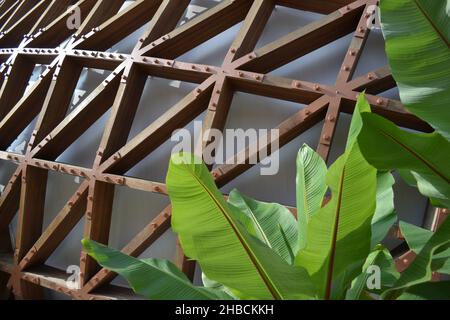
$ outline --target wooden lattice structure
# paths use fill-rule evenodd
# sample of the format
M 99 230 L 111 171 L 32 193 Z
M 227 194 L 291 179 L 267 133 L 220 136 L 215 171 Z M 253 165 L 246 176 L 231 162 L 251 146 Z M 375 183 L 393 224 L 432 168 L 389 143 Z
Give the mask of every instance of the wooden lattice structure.
M 177 24 L 191 0 L 137 0 L 123 11 L 119 11 L 125 1 L 121 0 L 4 0 L 0 2 L 0 59 L 2 63 L 0 83 L 0 150 L 0 158 L 19 165 L 0 196 L 0 284 L 4 297 L 41 298 L 43 286 L 78 299 L 99 299 L 132 298 L 130 291 L 109 284 L 115 275 L 101 268 L 83 252 L 80 258 L 82 288 L 74 291 L 66 286 L 66 272 L 46 265 L 46 260 L 84 215 L 85 219 L 85 237 L 104 243 L 108 242 L 115 185 L 122 185 L 135 189 L 166 195 L 165 184 L 123 176 L 126 172 L 168 139 L 175 130 L 184 126 L 206 110 L 203 127 L 223 130 L 234 92 L 239 91 L 308 105 L 278 126 L 281 147 L 319 122 L 325 120 L 317 151 L 324 159 L 328 158 L 337 122 L 341 113 L 352 113 L 358 93 L 365 90 L 374 111 L 404 127 L 427 132 L 431 130 L 428 125 L 406 111 L 400 102 L 375 95 L 396 86 L 388 66 L 356 78 L 352 77 L 370 30 L 366 21 L 373 18 L 367 6 L 377 4 L 377 0 L 223 0 L 211 9 L 177 28 Z M 272 76 L 269 72 L 348 34 L 354 35 L 334 86 Z M 199 84 L 195 89 L 129 142 L 127 139 L 148 75 Z M 256 50 L 255 46 L 275 5 L 325 14 L 322 18 Z M 55 162 L 56 158 L 109 109 L 110 113 L 93 167 L 88 168 Z M 84 181 L 49 226 L 42 231 L 47 176 L 49 171 L 81 177 Z M 174 59 L 241 21 L 242 26 L 221 66 L 187 63 Z M 123 252 L 135 256 L 139 255 L 170 227 L 171 210 L 168 206 L 123 248 Z M 110 70 L 111 74 L 72 112 L 66 116 L 72 95 L 83 67 Z M 131 54 L 111 53 L 104 51 L 147 23 L 147 28 Z M 250 164 L 221 165 L 212 171 L 218 185 L 223 186 L 252 166 Z M 24 155 L 4 151 L 36 116 L 38 120 Z M 71 4 L 79 7 L 83 19 L 80 28 L 73 30 L 67 28 L 66 22 L 72 13 Z M 26 86 L 36 64 L 47 64 L 47 68 L 29 91 L 25 93 Z M 194 265 L 186 260 L 181 250 L 177 248 L 178 265 L 192 278 Z M 18 213 L 16 244 L 12 246 L 8 226 Z M 65 48 L 55 48 L 70 36 L 70 40 Z M 399 264 L 407 264 L 408 254 L 399 260 Z

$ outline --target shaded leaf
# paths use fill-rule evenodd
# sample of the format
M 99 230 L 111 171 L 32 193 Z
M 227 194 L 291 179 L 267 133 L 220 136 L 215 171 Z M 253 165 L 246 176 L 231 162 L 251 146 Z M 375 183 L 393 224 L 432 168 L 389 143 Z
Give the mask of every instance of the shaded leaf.
M 395 284 L 392 290 L 386 291 L 386 298 L 392 299 L 401 295 L 403 291 L 412 286 L 415 285 L 430 281 L 432 277 L 432 258 L 435 253 L 440 253 L 443 248 L 447 248 L 450 243 L 450 219 L 446 219 L 440 227 L 426 243 L 418 253 L 414 260 L 407 269 L 403 272 L 398 280 Z
M 371 245 L 372 248 L 381 242 L 386 236 L 391 228 L 397 220 L 397 215 L 394 208 L 394 193 L 392 187 L 395 181 L 391 173 L 387 172 L 379 172 L 377 175 L 377 185 L 376 208 L 375 213 L 372 219 L 372 225 L 371 230 L 372 234 Z
M 450 281 L 442 281 L 440 282 L 429 282 L 420 284 L 413 286 L 407 290 L 396 299 L 401 300 L 450 300 Z
M 362 117 L 364 125 L 358 137 L 359 144 L 362 152 L 367 161 L 381 171 L 388 171 L 396 169 L 411 171 L 417 182 L 417 186 L 420 192 L 426 196 L 438 199 L 442 202 L 448 202 L 450 197 L 450 167 L 448 164 L 448 156 L 450 153 L 450 143 L 437 133 L 427 134 L 416 134 L 401 130 L 391 122 L 377 115 L 369 113 L 363 113 Z
M 270 248 L 277 252 L 287 263 L 292 263 L 292 250 L 297 251 L 297 239 L 298 237 L 297 222 L 291 212 L 284 206 L 274 203 L 268 203 L 255 200 L 242 194 L 238 190 L 234 189 L 229 193 L 228 203 L 233 205 L 249 217 L 252 222 L 257 237 Z
M 199 287 L 194 286 L 184 274 L 173 264 L 170 261 L 157 259 L 145 259 L 141 260 L 127 255 L 91 240 L 84 239 L 82 242 L 84 250 L 102 266 L 120 275 L 126 279 L 136 293 L 140 294 L 149 299 L 156 300 L 202 300 L 225 299 L 231 299 L 226 293 L 217 290 Z
M 347 292 L 346 299 L 349 300 L 355 300 L 366 299 L 367 293 L 372 292 L 378 294 L 386 289 L 391 287 L 399 277 L 399 274 L 395 267 L 394 261 L 389 251 L 382 246 L 378 246 L 374 251 L 369 254 L 363 267 L 362 273 L 354 280 L 351 287 Z M 376 266 L 380 268 L 380 280 L 381 288 L 377 290 L 375 289 L 369 289 L 367 286 L 367 282 L 371 274 L 368 269 L 371 266 Z
M 446 0 L 400 0 L 390 1 L 384 0 L 380 2 L 382 28 L 386 42 L 386 51 L 393 75 L 398 85 L 401 99 L 404 105 L 412 112 L 430 124 L 442 135 L 450 141 L 450 117 L 448 117 L 448 107 L 450 103 L 450 56 L 449 44 L 450 26 L 450 2 Z

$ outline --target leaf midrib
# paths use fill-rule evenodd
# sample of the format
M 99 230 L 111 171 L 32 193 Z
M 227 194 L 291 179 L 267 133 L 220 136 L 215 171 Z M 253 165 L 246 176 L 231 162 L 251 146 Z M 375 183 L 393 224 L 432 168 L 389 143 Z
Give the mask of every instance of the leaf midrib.
M 325 299 L 330 301 L 331 295 L 331 290 L 333 278 L 334 266 L 334 261 L 336 248 L 337 236 L 338 231 L 341 208 L 342 200 L 342 193 L 344 183 L 345 169 L 345 165 L 344 165 L 342 173 L 339 184 L 339 193 L 337 201 L 336 213 L 333 228 L 333 234 L 331 244 L 330 256 L 329 261 L 327 278 L 326 283 Z
M 448 183 L 450 183 L 450 179 L 448 178 L 444 175 L 436 168 L 424 158 L 417 153 L 412 149 L 394 137 L 394 136 L 380 128 L 377 129 L 382 133 L 380 134 L 382 134 L 396 143 L 420 161 L 433 172 L 438 176 Z
M 247 207 L 247 209 L 246 209 L 250 216 L 256 227 L 259 231 L 264 240 L 264 241 L 272 250 L 272 245 L 266 234 L 255 215 L 253 211 L 250 207 L 246 200 L 242 197 L 243 200 Z
M 450 47 L 450 45 L 448 41 L 442 33 L 435 24 L 433 20 L 431 18 L 423 8 L 421 4 L 416 0 L 414 0 L 414 3 L 425 18 L 438 35 L 441 39 L 447 46 L 448 47 Z
M 271 282 L 268 276 L 255 255 L 254 255 L 246 242 L 242 237 L 238 231 L 232 220 L 228 215 L 225 209 L 221 205 L 215 198 L 203 182 L 190 170 L 189 171 L 194 178 L 202 187 L 206 192 L 210 198 L 216 205 L 222 213 L 230 225 L 233 231 L 242 245 L 244 249 L 261 278 L 274 299 L 282 300 L 282 296 Z

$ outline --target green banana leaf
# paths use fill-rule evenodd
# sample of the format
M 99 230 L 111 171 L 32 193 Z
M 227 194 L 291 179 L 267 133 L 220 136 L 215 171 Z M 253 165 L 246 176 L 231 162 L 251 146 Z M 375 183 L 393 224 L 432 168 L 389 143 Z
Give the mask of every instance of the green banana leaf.
M 447 248 L 441 252 L 435 254 L 433 257 L 431 266 L 432 270 L 442 274 L 450 274 L 450 248 Z
M 421 193 L 424 194 L 428 192 L 427 189 L 431 190 L 427 193 L 431 194 L 429 198 L 431 205 L 435 207 L 448 207 L 448 200 L 444 199 L 442 200 L 435 198 L 433 198 L 431 193 L 438 193 L 440 192 L 435 190 L 434 186 L 430 185 L 419 175 L 408 170 L 398 170 L 399 174 L 406 183 L 413 187 L 420 188 L 422 189 Z
M 414 225 L 401 221 L 400 224 L 400 229 L 404 237 L 408 244 L 409 248 L 417 254 L 422 250 L 426 243 L 430 240 L 434 233 L 432 231 L 418 227 Z M 431 270 L 437 272 L 446 274 L 450 273 L 450 248 L 446 248 L 445 246 L 439 250 L 443 250 L 433 254 L 431 264 Z
M 417 254 L 422 250 L 426 243 L 430 240 L 434 233 L 432 231 L 425 229 L 419 227 L 405 222 L 401 220 L 399 225 L 401 232 L 407 243 L 410 249 Z
M 242 221 L 249 218 L 235 207 L 228 204 L 216 186 L 207 168 L 200 159 L 189 153 L 180 153 L 172 155 L 166 180 L 168 192 L 172 205 L 172 228 L 178 235 L 186 256 L 198 261 L 203 271 L 208 278 L 221 283 L 244 297 L 250 297 L 260 299 L 310 299 L 315 297 L 314 287 L 306 270 L 288 264 L 275 252 L 247 231 L 245 225 Z
M 407 290 L 396 299 L 399 300 L 450 300 L 450 281 L 442 281 L 438 282 L 428 282 L 413 286 Z
M 420 192 L 426 196 L 437 199 L 446 205 L 450 205 L 450 168 L 448 160 L 450 152 L 450 143 L 437 133 L 425 134 L 419 133 L 419 134 L 407 132 L 400 129 L 391 122 L 377 115 L 366 112 L 362 114 L 362 118 L 364 125 L 358 137 L 358 141 L 362 152 L 367 161 L 381 171 L 387 171 L 395 169 L 410 170 L 417 181 L 417 185 Z
M 368 256 L 364 265 L 362 273 L 352 282 L 351 288 L 347 291 L 346 300 L 357 300 L 366 299 L 367 293 L 372 293 L 379 294 L 388 288 L 392 287 L 392 286 L 399 277 L 400 273 L 396 270 L 394 261 L 389 251 L 379 244 Z M 380 286 L 379 290 L 367 288 L 367 282 L 371 274 L 368 269 L 371 266 L 378 266 L 380 269 Z
M 202 271 L 202 282 L 205 288 L 209 288 L 215 290 L 217 290 L 223 292 L 234 299 L 238 300 L 239 298 L 235 295 L 231 289 L 216 281 L 209 279 Z
M 386 43 L 386 51 L 393 75 L 398 85 L 401 99 L 404 105 L 413 113 L 430 124 L 438 132 L 448 140 L 450 140 L 450 120 L 448 107 L 450 103 L 450 52 L 449 47 L 450 25 L 450 2 L 446 0 L 382 0 L 380 4 L 381 16 L 381 24 Z
M 331 290 L 333 282 L 351 265 L 366 258 L 370 251 L 371 239 L 371 221 L 375 211 L 376 195 L 376 169 L 369 165 L 360 152 L 356 138 L 362 126 L 361 113 L 369 110 L 369 105 L 361 93 L 354 113 L 350 129 L 349 139 L 345 153 L 332 165 L 327 174 L 326 181 L 332 192 L 332 196 L 329 203 L 312 216 L 308 225 L 306 249 L 300 251 L 296 258 L 296 264 L 305 268 L 312 277 L 318 289 L 319 298 L 331 299 Z
M 156 300 L 206 300 L 231 299 L 231 297 L 222 291 L 218 290 L 194 286 L 184 274 L 173 264 L 170 261 L 158 259 L 138 259 L 127 255 L 91 240 L 83 239 L 82 242 L 84 250 L 102 266 L 124 277 L 129 283 L 135 292 L 149 299 Z
M 432 267 L 432 260 L 435 253 L 442 252 L 442 249 L 448 248 L 450 241 L 450 219 L 446 219 L 444 222 L 418 253 L 416 257 L 409 267 L 403 272 L 397 282 L 395 283 L 393 288 L 385 293 L 385 297 L 390 299 L 398 297 L 409 287 L 430 281 L 432 278 Z
M 394 178 L 390 172 L 379 172 L 377 175 L 377 185 L 376 208 L 372 221 L 371 234 L 372 235 L 371 242 L 371 248 L 373 248 L 383 240 L 397 220 L 397 215 L 394 206 L 394 193 L 392 187 L 395 182 Z
M 242 194 L 238 190 L 234 189 L 229 193 L 228 203 L 233 205 L 250 218 L 253 223 L 253 227 L 256 232 L 256 237 L 277 253 L 288 263 L 292 264 L 294 259 L 294 255 L 298 250 L 298 245 L 297 241 L 298 237 L 297 221 L 292 214 L 286 207 L 276 203 L 267 203 L 255 200 Z
M 351 264 L 337 277 L 333 281 L 331 300 L 345 300 L 347 292 L 350 288 L 354 279 L 361 274 L 362 268 L 365 262 L 365 258 Z
M 312 149 L 308 145 L 304 144 L 299 151 L 297 156 L 296 195 L 299 237 L 298 242 L 299 242 L 298 249 L 303 249 L 306 247 L 307 231 L 307 226 L 311 217 L 321 208 L 322 202 L 327 189 L 325 180 L 326 180 L 327 167 L 323 159 Z

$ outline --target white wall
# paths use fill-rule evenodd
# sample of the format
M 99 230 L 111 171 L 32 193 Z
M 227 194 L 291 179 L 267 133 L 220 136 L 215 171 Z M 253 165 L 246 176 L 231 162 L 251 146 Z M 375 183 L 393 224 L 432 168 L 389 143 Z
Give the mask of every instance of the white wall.
M 304 142 L 316 148 L 321 131 L 320 123 L 281 149 L 280 156 L 280 173 L 275 176 L 260 176 L 258 165 L 224 187 L 222 191 L 227 192 L 236 187 L 246 194 L 261 200 L 278 202 L 295 206 L 295 160 L 297 151 Z M 112 247 L 121 248 L 169 203 L 167 197 L 142 192 L 123 187 L 116 187 L 110 241 Z M 305 106 L 299 104 L 240 93 L 235 93 L 227 128 L 272 128 Z M 333 84 L 352 36 L 347 36 L 275 71 L 271 74 L 322 83 Z M 149 77 L 131 133 L 131 138 L 194 88 L 193 84 Z M 321 16 L 277 6 L 257 46 L 261 46 L 317 19 Z M 57 161 L 90 167 L 92 165 L 108 113 L 59 157 Z M 49 175 L 45 212 L 45 226 L 51 221 L 80 184 L 80 179 L 52 172 Z M 177 60 L 220 65 L 240 25 L 239 24 L 181 57 Z M 402 219 L 421 225 L 426 200 L 400 180 L 395 186 L 397 211 Z M 174 143 L 169 142 L 164 144 L 132 170 L 127 175 L 163 182 L 171 149 Z M 48 264 L 63 269 L 72 264 L 78 264 L 84 221 L 82 219 L 69 236 L 49 259 Z M 356 76 L 387 64 L 382 37 L 378 30 L 371 34 L 357 71 Z M 98 70 L 85 70 L 81 76 L 73 102 L 74 107 L 88 95 L 109 73 Z M 176 236 L 169 231 L 144 253 L 142 257 L 174 258 Z M 330 158 L 333 162 L 343 151 L 351 116 L 343 115 L 340 120 Z M 144 28 L 141 29 L 111 49 L 111 51 L 130 52 Z M 221 1 L 196 0 L 186 13 L 189 18 L 195 17 L 196 13 L 212 6 Z M 5 186 L 15 165 L 0 161 L 0 183 Z M 30 128 L 10 147 L 11 151 L 20 152 L 31 133 Z M 398 99 L 396 89 L 383 95 Z M 120 278 L 116 283 L 125 284 Z

